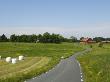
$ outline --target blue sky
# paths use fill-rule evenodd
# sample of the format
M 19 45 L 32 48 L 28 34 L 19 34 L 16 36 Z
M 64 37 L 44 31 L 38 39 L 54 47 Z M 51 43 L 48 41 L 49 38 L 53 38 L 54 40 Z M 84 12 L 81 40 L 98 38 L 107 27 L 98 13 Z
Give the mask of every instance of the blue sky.
M 51 32 L 59 33 L 64 35 L 68 37 L 69 36 L 73 35 L 78 37 L 83 36 L 91 36 L 89 37 L 100 36 L 109 37 L 110 33 L 108 30 L 110 30 L 110 0 L 0 0 L 0 34 L 4 33 L 9 34 L 15 33 L 18 34 L 25 34 L 42 33 L 46 31 Z

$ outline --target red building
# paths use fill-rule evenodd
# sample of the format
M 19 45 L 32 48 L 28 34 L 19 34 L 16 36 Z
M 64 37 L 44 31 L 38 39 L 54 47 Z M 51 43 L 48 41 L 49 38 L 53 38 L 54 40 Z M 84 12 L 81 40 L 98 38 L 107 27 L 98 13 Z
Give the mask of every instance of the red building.
M 93 43 L 93 42 L 92 38 L 90 38 L 86 37 L 88 38 L 83 38 L 79 41 L 82 43 L 88 44 L 89 43 Z

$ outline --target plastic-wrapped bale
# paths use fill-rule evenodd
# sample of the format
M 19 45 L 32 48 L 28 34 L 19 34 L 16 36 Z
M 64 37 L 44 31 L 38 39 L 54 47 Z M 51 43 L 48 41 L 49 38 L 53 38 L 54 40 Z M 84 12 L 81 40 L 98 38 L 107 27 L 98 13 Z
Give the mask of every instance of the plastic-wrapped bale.
M 7 57 L 6 60 L 6 62 L 11 62 L 11 57 Z
M 1 57 L 0 55 L 0 59 L 1 61 Z
M 16 58 L 12 58 L 12 64 L 16 64 L 17 63 L 17 59 Z
M 64 56 L 62 56 L 61 59 L 64 59 Z
M 24 56 L 19 56 L 19 60 L 23 60 L 24 58 Z

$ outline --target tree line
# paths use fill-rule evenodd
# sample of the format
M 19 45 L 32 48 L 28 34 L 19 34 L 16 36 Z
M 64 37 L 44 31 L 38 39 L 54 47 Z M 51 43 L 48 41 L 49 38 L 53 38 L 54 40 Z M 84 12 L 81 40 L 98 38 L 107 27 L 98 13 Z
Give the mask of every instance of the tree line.
M 5 34 L 1 35 L 0 38 L 0 42 L 29 42 L 33 43 L 37 42 L 44 43 L 54 43 L 69 42 L 79 42 L 81 41 L 76 38 L 78 37 L 71 36 L 69 39 L 62 36 L 63 35 L 57 34 L 53 34 L 55 33 L 51 34 L 47 32 L 43 33 L 45 34 L 41 34 L 35 35 L 36 34 L 28 35 L 24 35 L 26 34 L 20 35 L 18 35 L 12 34 L 8 39 Z M 104 41 L 110 41 L 110 38 L 96 37 L 92 39 L 94 40 L 93 41 L 99 42 Z M 82 39 L 82 38 L 83 37 L 79 38 Z
M 106 41 L 110 41 L 110 38 L 106 38 L 100 37 L 96 37 L 92 39 L 94 40 L 93 41 L 99 42 Z
M 1 34 L 0 38 L 0 42 L 32 42 L 36 43 L 34 42 L 47 43 L 60 43 L 66 40 L 64 40 L 65 38 L 59 34 L 53 34 L 55 33 L 51 34 L 47 32 L 43 34 L 34 35 L 36 34 L 28 35 L 24 35 L 26 34 L 20 35 L 16 35 L 14 34 L 9 37 L 11 38 L 7 38 L 4 33 L 2 36 Z

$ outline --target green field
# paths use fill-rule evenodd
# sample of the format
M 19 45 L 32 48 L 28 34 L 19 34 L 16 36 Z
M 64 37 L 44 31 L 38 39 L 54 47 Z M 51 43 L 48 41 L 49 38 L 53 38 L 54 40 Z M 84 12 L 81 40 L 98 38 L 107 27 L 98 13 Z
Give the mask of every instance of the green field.
M 19 73 L 24 73 L 25 74 L 30 72 L 30 71 L 35 69 L 36 68 L 37 69 L 46 65 L 46 63 L 47 65 L 50 60 L 47 56 L 47 58 L 45 57 L 26 57 L 25 60 L 19 62 L 15 64 L 11 64 L 11 63 L 4 62 L 4 60 L 0 60 L 0 78 L 12 77 L 12 76 L 17 74 L 17 73 L 21 74 Z
M 79 62 L 80 61 L 82 68 L 82 69 L 84 73 L 84 82 L 110 82 L 110 44 L 103 44 L 105 45 L 101 48 L 98 47 L 98 44 L 94 44 L 93 47 L 92 51 L 83 55 L 79 57 L 78 58 Z
M 70 56 L 74 54 L 76 52 L 80 51 L 84 49 L 83 47 L 78 45 L 78 44 L 69 43 L 55 44 L 51 44 L 47 43 L 49 44 L 33 43 L 0 43 L 0 56 L 2 56 L 2 60 L 0 60 L 0 82 L 21 82 L 25 80 L 26 79 L 28 79 L 40 74 L 47 71 L 48 70 L 55 66 L 60 60 L 63 55 L 65 58 Z M 6 63 L 3 59 L 9 56 L 12 57 L 18 57 L 20 55 L 24 55 L 25 57 L 26 58 L 22 61 L 21 61 L 16 64 Z

